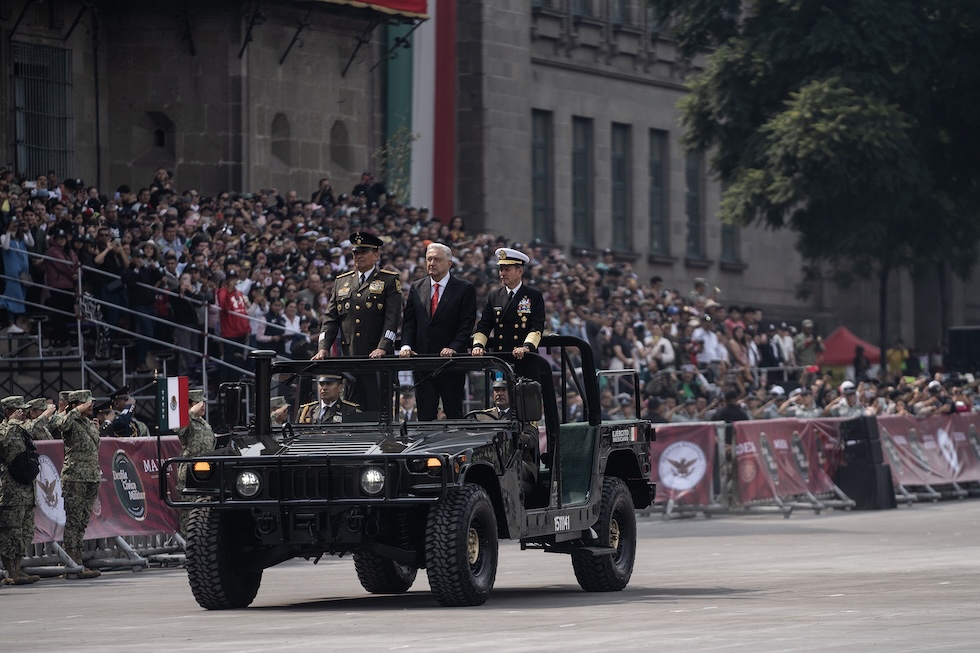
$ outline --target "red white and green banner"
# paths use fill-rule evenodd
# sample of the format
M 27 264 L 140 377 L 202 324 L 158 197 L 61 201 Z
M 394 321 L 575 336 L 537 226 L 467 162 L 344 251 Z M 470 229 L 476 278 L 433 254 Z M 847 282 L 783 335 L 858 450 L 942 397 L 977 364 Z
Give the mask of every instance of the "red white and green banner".
M 111 538 L 117 536 L 149 535 L 176 532 L 179 516 L 178 510 L 170 507 L 159 497 L 159 468 L 156 438 L 101 438 L 99 458 L 102 477 L 96 502 L 93 506 L 89 523 L 85 533 L 85 539 Z M 40 473 L 35 480 L 36 498 L 34 543 L 62 541 L 65 523 L 64 499 L 62 493 L 61 472 L 64 460 L 64 449 L 62 440 L 35 441 L 41 462 Z M 177 436 L 167 436 L 160 439 L 160 459 L 165 459 L 180 456 L 181 446 Z M 176 467 L 172 467 L 167 482 L 171 495 L 176 492 Z
M 176 429 L 188 426 L 189 422 L 188 377 L 177 377 L 157 378 L 158 421 L 161 432 L 170 432 Z

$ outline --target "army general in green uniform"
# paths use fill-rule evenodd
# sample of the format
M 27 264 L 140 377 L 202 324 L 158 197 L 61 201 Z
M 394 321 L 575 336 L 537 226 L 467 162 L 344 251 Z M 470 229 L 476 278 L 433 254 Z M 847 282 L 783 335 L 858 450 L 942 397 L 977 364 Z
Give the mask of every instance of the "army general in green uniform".
M 354 270 L 337 277 L 323 320 L 318 349 L 312 360 L 326 359 L 339 331 L 341 335 L 341 351 L 343 356 L 368 356 L 376 358 L 392 353 L 402 313 L 402 299 L 400 278 L 397 272 L 378 268 L 382 241 L 371 233 L 351 233 L 350 240 L 353 246 Z M 379 404 L 379 389 L 375 375 L 356 375 L 349 399 L 367 411 L 377 411 Z

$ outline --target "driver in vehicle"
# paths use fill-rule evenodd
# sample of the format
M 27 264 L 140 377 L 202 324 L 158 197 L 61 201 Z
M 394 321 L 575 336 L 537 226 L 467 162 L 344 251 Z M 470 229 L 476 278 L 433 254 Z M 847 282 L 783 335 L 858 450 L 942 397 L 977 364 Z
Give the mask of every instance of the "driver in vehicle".
M 512 419 L 513 415 L 511 411 L 507 381 L 499 380 L 494 382 L 492 387 L 493 393 L 493 400 L 494 406 L 483 411 L 477 416 L 487 415 L 493 419 L 500 420 Z
M 343 377 L 338 374 L 323 374 L 318 377 L 318 386 L 319 400 L 301 405 L 299 423 L 318 423 L 322 424 L 349 421 L 354 414 L 361 412 L 359 405 L 341 398 L 343 386 Z
M 520 435 L 520 445 L 522 453 L 522 487 L 526 493 L 531 493 L 536 483 L 538 475 L 540 458 L 539 439 L 537 424 L 533 422 L 528 424 Z M 516 418 L 511 406 L 507 381 L 497 379 L 492 386 L 494 407 L 476 413 L 476 420 L 507 420 Z

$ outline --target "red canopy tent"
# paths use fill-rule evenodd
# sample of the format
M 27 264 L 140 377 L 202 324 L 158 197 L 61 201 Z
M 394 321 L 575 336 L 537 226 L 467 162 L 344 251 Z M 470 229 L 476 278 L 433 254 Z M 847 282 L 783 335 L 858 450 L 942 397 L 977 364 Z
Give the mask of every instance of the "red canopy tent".
M 852 365 L 855 354 L 855 347 L 859 345 L 864 347 L 864 354 L 869 360 L 871 364 L 881 364 L 881 353 L 879 348 L 863 340 L 855 335 L 845 327 L 841 326 L 823 340 L 825 349 L 817 358 L 817 365 L 846 366 Z

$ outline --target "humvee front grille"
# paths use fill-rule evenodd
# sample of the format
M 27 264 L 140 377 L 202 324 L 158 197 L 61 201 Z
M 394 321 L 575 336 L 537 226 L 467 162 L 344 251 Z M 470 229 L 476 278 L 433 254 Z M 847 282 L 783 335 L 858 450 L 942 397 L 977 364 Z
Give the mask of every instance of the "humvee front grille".
M 317 441 L 301 440 L 294 442 L 287 446 L 285 453 L 295 455 L 354 454 L 366 454 L 376 445 L 376 439 L 366 440 L 359 440 L 345 439 L 347 440 L 323 441 Z

